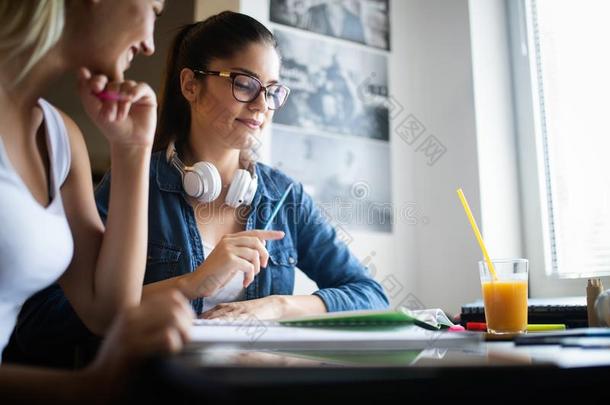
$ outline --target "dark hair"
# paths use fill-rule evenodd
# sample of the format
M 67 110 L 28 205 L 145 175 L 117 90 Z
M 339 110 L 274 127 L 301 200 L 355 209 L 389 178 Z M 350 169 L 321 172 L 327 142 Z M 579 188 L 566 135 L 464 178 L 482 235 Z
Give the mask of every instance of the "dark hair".
M 229 58 L 253 43 L 267 44 L 277 49 L 277 43 L 272 33 L 262 24 L 253 18 L 246 15 L 229 11 L 224 11 L 203 21 L 182 26 L 173 41 L 168 55 L 159 106 L 159 121 L 156 132 L 153 150 L 157 151 L 166 148 L 171 139 L 175 140 L 177 144 L 181 144 L 188 134 L 191 121 L 189 102 L 182 95 L 180 83 L 180 72 L 185 68 L 207 70 L 210 62 L 215 59 Z

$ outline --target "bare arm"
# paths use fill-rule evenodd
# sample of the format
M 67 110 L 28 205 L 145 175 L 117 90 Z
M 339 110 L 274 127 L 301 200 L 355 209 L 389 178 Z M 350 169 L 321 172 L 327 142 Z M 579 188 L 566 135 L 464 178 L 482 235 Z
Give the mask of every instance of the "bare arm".
M 114 321 L 94 362 L 83 371 L 65 371 L 28 367 L 4 365 L 0 366 L 0 398 L 3 403 L 84 403 L 110 403 L 115 402 L 129 382 L 130 377 L 144 358 L 156 354 L 179 351 L 188 340 L 193 313 L 184 297 L 177 291 L 170 291 L 150 297 L 143 305 L 124 310 Z
M 133 104 L 123 101 L 99 101 L 91 94 L 108 85 L 103 80 L 96 84 L 95 77 L 88 80 L 95 82 L 83 84 L 81 79 L 81 96 L 88 112 L 109 140 L 113 173 L 108 216 L 105 229 L 96 208 L 90 174 L 90 165 L 86 148 L 81 132 L 72 120 L 64 116 L 69 135 L 72 154 L 72 163 L 69 174 L 61 190 L 65 209 L 72 232 L 75 246 L 73 259 L 68 269 L 60 279 L 60 283 L 71 303 L 87 327 L 95 333 L 102 334 L 120 309 L 138 304 L 141 298 L 146 254 L 148 203 L 148 180 L 151 145 L 156 117 L 156 99 L 149 86 L 128 82 L 123 90 L 134 100 Z
M 143 287 L 143 294 L 142 298 L 143 300 L 152 295 L 164 291 L 172 289 L 177 289 L 183 293 L 188 300 L 193 300 L 199 297 L 192 282 L 192 273 L 188 273 L 183 275 L 148 284 Z
M 291 296 L 285 295 L 278 295 L 278 304 L 281 309 L 281 318 L 285 318 L 312 315 L 316 315 L 326 313 L 327 309 L 322 299 L 315 295 L 295 295 Z
M 111 164 L 115 175 L 112 179 L 108 221 L 105 229 L 95 206 L 88 156 L 82 135 L 74 123 L 66 117 L 70 134 L 72 153 L 72 166 L 68 177 L 62 188 L 64 206 L 72 232 L 75 246 L 73 259 L 68 269 L 60 279 L 60 283 L 72 305 L 88 328 L 98 334 L 102 333 L 119 309 L 139 303 L 145 266 L 147 227 L 147 208 L 149 153 L 147 149 L 130 151 L 111 149 Z

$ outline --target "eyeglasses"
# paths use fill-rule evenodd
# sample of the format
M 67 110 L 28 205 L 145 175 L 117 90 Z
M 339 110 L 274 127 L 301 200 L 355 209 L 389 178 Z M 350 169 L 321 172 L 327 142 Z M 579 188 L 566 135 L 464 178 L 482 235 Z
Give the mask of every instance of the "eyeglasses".
M 205 71 L 193 69 L 193 72 L 203 75 L 217 76 L 229 78 L 232 82 L 232 90 L 233 96 L 238 102 L 249 103 L 255 100 L 259 95 L 261 91 L 264 91 L 265 99 L 270 110 L 276 110 L 283 106 L 291 90 L 287 86 L 279 84 L 272 84 L 265 87 L 260 80 L 254 76 L 243 73 L 223 71 Z

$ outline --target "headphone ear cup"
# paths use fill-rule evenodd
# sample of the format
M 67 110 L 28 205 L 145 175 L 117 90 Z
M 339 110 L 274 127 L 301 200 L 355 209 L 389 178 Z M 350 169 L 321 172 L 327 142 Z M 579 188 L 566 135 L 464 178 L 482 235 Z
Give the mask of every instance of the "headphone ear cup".
M 190 196 L 195 198 L 204 203 L 208 203 L 217 199 L 220 194 L 222 187 L 221 179 L 218 171 L 215 166 L 208 162 L 198 162 L 187 172 L 185 174 L 183 178 L 183 186 L 186 193 Z
M 236 208 L 244 203 L 244 198 L 251 180 L 250 174 L 247 170 L 238 169 L 235 173 L 231 182 L 225 201 L 226 204 L 233 208 Z
M 203 192 L 204 187 L 203 186 L 203 182 L 199 175 L 195 172 L 190 170 L 186 170 L 182 178 L 183 188 L 188 196 L 195 198 L 199 198 Z
M 258 178 L 256 174 L 254 174 L 251 178 L 248 189 L 244 197 L 244 204 L 249 205 L 251 204 L 253 200 L 256 193 L 258 182 Z

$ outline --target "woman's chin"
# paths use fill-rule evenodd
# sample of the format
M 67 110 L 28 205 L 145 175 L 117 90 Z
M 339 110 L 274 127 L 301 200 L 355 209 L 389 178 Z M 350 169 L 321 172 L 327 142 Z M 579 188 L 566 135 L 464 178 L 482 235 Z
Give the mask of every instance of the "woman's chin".
M 231 145 L 230 145 L 232 149 L 242 150 L 257 149 L 252 146 L 254 146 L 254 142 L 245 141 L 243 142 L 235 143 Z
M 231 147 L 231 148 L 243 150 L 244 149 L 257 149 L 261 143 L 257 136 L 256 136 L 250 132 L 244 132 L 240 131 L 238 132 L 234 132 L 226 136 L 225 143 Z

